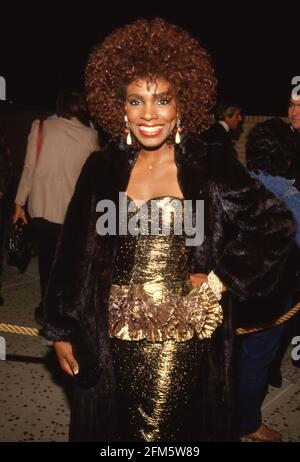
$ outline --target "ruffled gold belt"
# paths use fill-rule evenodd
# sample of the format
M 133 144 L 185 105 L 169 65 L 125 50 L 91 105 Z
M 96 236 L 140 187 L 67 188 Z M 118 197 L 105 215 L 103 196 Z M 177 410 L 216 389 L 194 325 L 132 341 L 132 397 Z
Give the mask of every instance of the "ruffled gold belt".
M 195 336 L 201 339 L 210 338 L 218 325 L 222 323 L 223 317 L 222 309 L 214 293 L 206 283 L 202 283 L 183 296 L 177 296 L 160 303 L 155 303 L 149 294 L 145 291 L 144 284 L 128 285 L 112 285 L 109 303 L 109 331 L 110 337 L 116 337 L 120 339 L 133 341 L 145 339 L 151 342 L 160 342 L 173 339 L 179 342 L 188 340 Z

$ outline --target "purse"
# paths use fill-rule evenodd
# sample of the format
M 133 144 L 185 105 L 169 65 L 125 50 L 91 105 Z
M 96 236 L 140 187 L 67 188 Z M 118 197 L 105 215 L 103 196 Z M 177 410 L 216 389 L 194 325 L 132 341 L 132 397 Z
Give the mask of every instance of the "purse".
M 21 274 L 22 273 L 25 272 L 30 260 L 32 253 L 32 232 L 30 224 L 24 224 L 22 220 L 18 220 L 13 226 L 12 230 L 9 235 L 7 242 L 8 257 L 7 258 L 7 264 L 12 266 L 16 266 Z M 36 167 L 40 156 L 42 142 L 43 120 L 40 120 L 39 124 L 37 140 L 36 155 Z
M 20 219 L 13 226 L 13 228 L 9 236 L 7 245 L 8 251 L 7 264 L 12 266 L 16 266 L 20 273 L 24 273 L 30 261 L 31 253 L 31 248 L 29 236 L 29 232 L 28 225 L 25 225 Z

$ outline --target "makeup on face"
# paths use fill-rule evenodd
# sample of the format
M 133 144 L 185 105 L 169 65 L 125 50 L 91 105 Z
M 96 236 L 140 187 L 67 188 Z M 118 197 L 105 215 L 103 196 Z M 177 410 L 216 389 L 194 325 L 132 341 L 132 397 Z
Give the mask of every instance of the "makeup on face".
M 148 147 L 160 146 L 165 142 L 176 125 L 177 109 L 176 101 L 171 89 L 170 83 L 163 79 L 157 79 L 153 82 L 143 79 L 137 79 L 127 86 L 127 90 L 125 106 L 129 129 L 143 146 Z

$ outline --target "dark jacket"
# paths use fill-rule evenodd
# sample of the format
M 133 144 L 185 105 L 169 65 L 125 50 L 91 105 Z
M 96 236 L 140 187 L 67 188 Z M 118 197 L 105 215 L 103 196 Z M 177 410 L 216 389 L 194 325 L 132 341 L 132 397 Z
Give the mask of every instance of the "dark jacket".
M 114 376 L 108 334 L 108 302 L 116 244 L 115 236 L 96 236 L 96 221 L 100 214 L 96 212 L 96 204 L 101 199 L 111 199 L 117 204 L 119 191 L 125 191 L 138 153 L 134 150 L 110 144 L 103 151 L 92 154 L 83 168 L 68 210 L 45 300 L 46 320 L 44 335 L 51 340 L 64 339 L 74 341 L 81 371 L 77 376 L 72 408 L 71 440 L 85 440 L 112 441 L 115 413 L 114 406 Z M 203 199 L 205 211 L 205 241 L 200 247 L 190 247 L 190 273 L 214 271 L 238 298 L 253 297 L 270 292 L 276 283 L 283 268 L 295 233 L 295 225 L 291 214 L 278 199 L 265 189 L 261 184 L 250 177 L 231 151 L 218 144 L 205 145 L 197 139 L 186 136 L 175 151 L 175 158 L 178 169 L 178 179 L 184 198 L 194 200 Z M 202 396 L 209 418 L 209 422 L 202 416 L 200 431 L 208 433 L 207 440 L 233 439 L 231 391 L 232 321 L 229 293 L 223 296 L 224 322 L 214 335 L 203 365 L 205 388 Z M 265 312 L 251 313 L 254 323 L 273 318 L 266 306 Z
M 230 131 L 228 132 L 223 126 L 223 125 L 218 122 L 216 122 L 206 131 L 202 133 L 201 137 L 205 142 L 212 143 L 218 143 L 226 145 L 224 146 L 232 147 L 233 143 Z

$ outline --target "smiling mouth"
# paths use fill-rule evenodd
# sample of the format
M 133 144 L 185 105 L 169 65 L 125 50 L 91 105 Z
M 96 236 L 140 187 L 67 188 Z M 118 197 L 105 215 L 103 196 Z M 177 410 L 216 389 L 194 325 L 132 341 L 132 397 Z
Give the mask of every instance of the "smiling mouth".
M 143 125 L 139 126 L 138 125 L 139 132 L 144 136 L 149 137 L 153 137 L 157 136 L 161 133 L 163 129 L 163 125 L 150 126 L 146 126 Z

